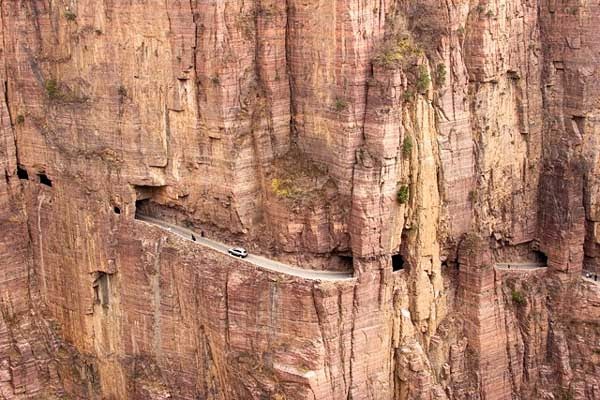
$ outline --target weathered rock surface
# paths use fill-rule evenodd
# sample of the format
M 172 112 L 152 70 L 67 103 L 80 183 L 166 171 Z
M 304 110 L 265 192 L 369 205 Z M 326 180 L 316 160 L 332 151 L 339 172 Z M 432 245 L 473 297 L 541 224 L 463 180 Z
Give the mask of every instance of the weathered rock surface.
M 580 277 L 581 268 L 600 273 L 599 143 L 600 127 L 600 4 L 575 0 L 406 1 L 378 0 L 234 0 L 212 1 L 0 0 L 0 223 L 0 398 L 170 399 L 600 399 L 600 285 Z M 205 231 L 210 236 L 303 268 L 354 271 L 352 280 L 321 282 L 266 271 L 185 240 L 133 218 L 139 210 Z M 544 269 L 496 268 L 496 262 L 547 262 Z

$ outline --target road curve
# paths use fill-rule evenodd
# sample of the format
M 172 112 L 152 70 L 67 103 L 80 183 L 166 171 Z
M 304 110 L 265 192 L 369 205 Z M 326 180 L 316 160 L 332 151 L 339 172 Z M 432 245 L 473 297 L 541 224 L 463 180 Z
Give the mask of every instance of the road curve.
M 351 280 L 354 276 L 350 273 L 342 272 L 320 271 L 302 269 L 263 257 L 251 254 L 243 259 L 235 258 L 267 270 L 311 280 L 324 281 L 336 281 Z M 151 217 L 143 215 L 136 215 L 135 219 L 158 227 L 165 231 L 175 234 L 191 242 L 193 233 L 195 239 L 194 243 L 205 246 L 229 256 L 228 249 L 232 247 L 217 241 L 203 237 L 198 233 L 189 229 L 176 225 Z

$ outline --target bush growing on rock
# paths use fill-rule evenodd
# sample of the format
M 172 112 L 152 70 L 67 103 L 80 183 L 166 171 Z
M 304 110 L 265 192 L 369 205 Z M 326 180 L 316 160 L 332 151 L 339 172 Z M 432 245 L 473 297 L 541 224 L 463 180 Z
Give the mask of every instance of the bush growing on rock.
M 76 14 L 69 10 L 67 10 L 64 14 L 65 18 L 69 21 L 74 21 L 76 18 Z
M 60 97 L 60 92 L 58 86 L 58 82 L 54 79 L 50 79 L 46 80 L 45 85 L 46 92 L 49 98 L 54 99 Z
M 436 68 L 436 72 L 435 76 L 437 85 L 442 86 L 444 86 L 446 82 L 446 77 L 447 73 L 446 69 L 446 65 L 442 63 L 439 63 Z
M 56 79 L 52 78 L 45 81 L 44 85 L 48 98 L 55 101 L 67 103 L 83 103 L 87 101 L 88 97 L 79 93 L 77 93 L 67 86 L 65 85 L 61 85 Z
M 425 65 L 420 65 L 418 68 L 417 76 L 416 87 L 419 93 L 424 93 L 428 88 L 431 81 L 430 75 L 429 74 Z
M 415 62 L 416 59 L 423 56 L 423 51 L 417 46 L 406 36 L 397 35 L 387 39 L 373 60 L 375 64 L 387 68 L 393 68 L 399 65 L 406 65 Z
M 348 108 L 348 102 L 344 99 L 340 98 L 336 98 L 335 103 L 335 109 L 338 113 L 339 112 L 343 111 Z
M 475 203 L 477 199 L 477 193 L 475 189 L 473 189 L 469 191 L 468 195 L 468 199 L 469 201 L 472 205 L 475 204 Z
M 513 289 L 511 294 L 512 300 L 512 301 L 518 305 L 522 305 L 525 304 L 526 301 L 524 296 L 522 292 L 518 290 L 514 289 Z
M 409 135 L 404 138 L 403 144 L 402 151 L 403 156 L 406 158 L 410 157 L 411 153 L 412 153 L 413 145 L 412 139 Z
M 291 179 L 285 179 L 275 178 L 271 180 L 271 188 L 273 193 L 277 196 L 283 198 L 293 198 L 303 193 L 300 189 L 295 188 Z
M 403 185 L 398 189 L 397 194 L 397 200 L 399 204 L 404 204 L 408 202 L 410 193 L 409 191 L 409 187 L 407 185 Z

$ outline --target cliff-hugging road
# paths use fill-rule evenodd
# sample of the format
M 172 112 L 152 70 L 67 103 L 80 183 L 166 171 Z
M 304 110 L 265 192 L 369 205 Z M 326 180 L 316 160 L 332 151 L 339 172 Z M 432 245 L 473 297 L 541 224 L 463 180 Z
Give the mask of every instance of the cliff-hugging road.
M 250 254 L 242 260 L 264 269 L 276 272 L 312 280 L 329 281 L 349 280 L 353 278 L 352 274 L 344 272 L 320 271 L 308 270 L 295 267 L 256 255 Z M 181 237 L 225 254 L 229 255 L 228 250 L 231 246 L 203 237 L 198 233 L 186 228 L 176 225 L 148 216 L 138 214 L 135 218 L 146 223 L 159 227 L 163 230 L 177 235 Z M 193 233 L 195 240 L 192 240 Z

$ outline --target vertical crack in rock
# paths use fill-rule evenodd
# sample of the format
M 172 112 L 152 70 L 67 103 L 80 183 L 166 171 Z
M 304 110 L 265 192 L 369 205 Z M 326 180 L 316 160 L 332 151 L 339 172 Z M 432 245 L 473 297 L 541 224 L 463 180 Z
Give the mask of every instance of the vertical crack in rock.
M 229 280 L 230 274 L 228 270 L 225 275 L 224 290 L 224 296 L 225 318 L 225 343 L 228 348 L 230 345 L 230 317 L 229 294 Z
M 337 329 L 339 337 L 339 357 L 341 361 L 341 365 L 342 375 L 344 386 L 344 391 L 347 391 L 349 387 L 348 384 L 346 374 L 346 355 L 347 357 L 346 349 L 344 333 L 343 328 L 344 315 L 343 308 L 343 300 L 342 291 L 338 289 L 338 293 L 337 300 L 338 306 Z
M 357 313 L 359 308 L 358 299 L 358 288 L 359 284 L 358 283 L 354 285 L 352 299 L 351 329 L 350 342 L 350 357 L 349 374 L 349 378 L 346 382 L 347 394 L 348 400 L 352 400 L 354 398 L 353 393 L 353 381 L 354 365 L 359 359 L 361 355 L 355 354 L 355 350 L 356 330 L 356 320 L 358 317 Z
M 290 30 L 290 20 L 293 16 L 292 14 L 293 6 L 290 6 L 290 2 L 294 0 L 285 0 L 285 36 L 284 40 L 285 52 L 285 59 L 288 85 L 289 89 L 290 103 L 289 107 L 290 117 L 290 129 L 291 141 L 294 145 L 298 145 L 298 135 L 295 118 L 297 109 L 296 104 L 296 92 L 294 83 L 295 75 L 294 71 L 292 70 L 291 55 Z
M 43 291 L 43 298 L 48 298 L 47 279 L 45 268 L 44 258 L 44 254 L 43 237 L 41 224 L 42 214 L 41 210 L 43 203 L 45 199 L 45 195 L 42 191 L 38 198 L 37 213 L 37 221 L 38 241 L 37 245 L 39 246 L 39 258 L 40 276 L 42 281 Z
M 331 349 L 328 341 L 324 332 L 324 327 L 325 321 L 321 315 L 327 315 L 326 311 L 321 303 L 322 302 L 317 301 L 317 293 L 321 291 L 316 286 L 312 286 L 312 296 L 313 304 L 317 318 L 317 322 L 319 330 L 321 342 L 322 342 L 325 350 L 324 361 L 325 375 L 327 378 L 330 386 L 329 391 L 329 396 L 334 396 L 335 391 L 334 383 L 330 363 L 330 359 L 334 356 Z
M 163 355 L 161 351 L 162 334 L 161 307 L 161 264 L 162 266 L 161 258 L 164 241 L 159 239 L 156 249 L 155 248 L 156 255 L 152 272 L 150 279 L 150 286 L 152 290 L 153 298 L 153 348 L 158 360 L 160 360 Z

